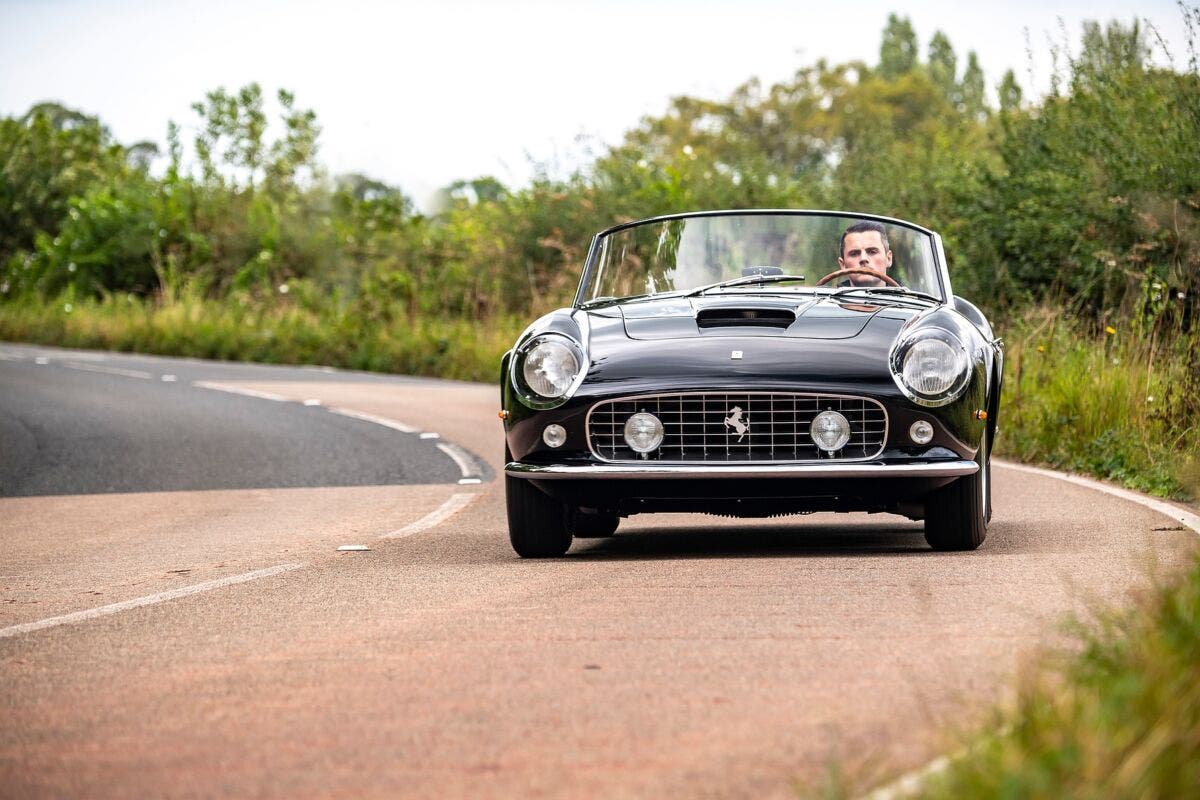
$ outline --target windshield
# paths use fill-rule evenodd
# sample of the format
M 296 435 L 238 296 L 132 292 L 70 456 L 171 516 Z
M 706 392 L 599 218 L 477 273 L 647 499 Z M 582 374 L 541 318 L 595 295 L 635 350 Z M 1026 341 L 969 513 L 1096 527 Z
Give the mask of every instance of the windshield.
M 665 294 L 808 293 L 898 286 L 943 299 L 931 235 L 896 223 L 827 214 L 733 213 L 647 221 L 603 235 L 597 243 L 596 259 L 579 296 L 582 303 Z M 823 278 L 844 268 L 857 271 L 839 274 L 822 283 Z

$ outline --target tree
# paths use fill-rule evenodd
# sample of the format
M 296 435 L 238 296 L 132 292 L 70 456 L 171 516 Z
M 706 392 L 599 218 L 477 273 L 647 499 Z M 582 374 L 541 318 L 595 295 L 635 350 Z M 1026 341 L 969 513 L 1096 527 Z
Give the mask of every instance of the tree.
M 985 96 L 985 82 L 984 75 L 974 51 L 969 51 L 967 60 L 960 86 L 961 109 L 970 119 L 979 119 L 986 115 L 987 110 Z
M 918 59 L 918 43 L 915 30 L 907 17 L 902 18 L 891 12 L 884 28 L 880 51 L 879 74 L 886 79 L 895 79 L 911 71 L 916 67 Z
M 956 80 L 957 74 L 956 56 L 949 39 L 941 30 L 935 32 L 930 42 L 928 52 L 928 68 L 931 79 L 943 92 L 951 102 L 957 103 L 958 85 Z
M 1002 111 L 1009 112 L 1017 110 L 1020 106 L 1022 95 L 1022 90 L 1017 82 L 1013 71 L 1009 69 L 1005 73 L 997 89 L 999 104 Z

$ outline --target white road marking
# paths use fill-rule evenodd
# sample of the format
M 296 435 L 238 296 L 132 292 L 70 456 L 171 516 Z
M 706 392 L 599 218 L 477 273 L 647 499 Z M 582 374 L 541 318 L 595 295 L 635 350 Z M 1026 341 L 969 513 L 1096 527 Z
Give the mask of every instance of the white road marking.
M 1004 468 L 1061 480 L 1105 493 L 1147 507 L 1181 523 L 1200 535 L 1200 516 L 1173 504 L 1139 493 L 1109 485 L 1097 480 L 1053 470 L 1023 465 L 995 458 L 992 462 Z
M 872 792 L 865 796 L 864 800 L 897 800 L 915 794 L 927 779 L 946 770 L 954 760 L 962 755 L 958 754 L 953 758 L 946 756 L 938 757 L 920 769 L 907 773 L 889 784 Z
M 319 399 L 311 398 L 303 401 L 303 405 L 307 407 L 318 407 L 322 405 L 322 403 Z
M 199 388 L 209 389 L 219 391 L 267 400 L 279 402 L 287 402 L 287 398 L 276 394 L 240 387 L 205 381 L 196 381 L 191 384 Z
M 49 364 L 49 358 L 43 357 L 35 357 L 35 364 L 40 365 L 45 365 Z
M 62 363 L 62 366 L 72 369 L 121 376 L 146 380 L 153 379 L 151 373 L 138 370 L 131 370 L 113 367 L 105 367 L 68 361 Z
M 418 429 L 404 423 L 384 417 L 337 407 L 328 407 L 330 412 L 344 416 L 385 426 L 404 433 L 416 433 Z
M 441 506 L 425 516 L 402 528 L 381 535 L 379 539 L 389 539 L 404 538 L 436 526 L 469 505 L 478 494 L 474 493 L 454 493 Z
M 460 478 L 457 483 L 460 485 L 474 485 L 481 484 L 482 480 L 478 478 Z
M 478 474 L 474 462 L 474 458 L 459 446 L 452 444 L 439 442 L 436 447 L 450 457 L 459 467 L 463 478 L 468 478 L 473 477 Z
M 424 432 L 419 435 L 419 439 L 439 439 L 440 435 L 435 432 Z
M 160 377 L 163 382 L 177 382 L 177 376 L 173 374 L 165 374 Z
M 56 626 L 76 623 L 140 607 L 167 601 L 290 571 L 304 567 L 304 563 L 288 563 L 241 574 L 218 579 L 109 605 L 0 629 L 0 638 L 5 638 Z

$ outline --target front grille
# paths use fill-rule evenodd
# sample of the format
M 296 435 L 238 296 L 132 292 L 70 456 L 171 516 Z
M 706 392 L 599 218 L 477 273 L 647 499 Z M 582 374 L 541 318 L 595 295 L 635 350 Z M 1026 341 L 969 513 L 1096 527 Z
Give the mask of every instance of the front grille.
M 785 393 L 685 393 L 634 397 L 597 403 L 588 414 L 588 435 L 593 454 L 605 461 L 718 462 L 783 462 L 870 459 L 882 452 L 887 432 L 887 415 L 881 404 L 871 399 L 832 395 Z M 851 427 L 851 437 L 841 451 L 831 454 L 817 448 L 809 432 L 814 416 L 827 409 L 843 413 Z M 665 436 L 659 448 L 644 456 L 630 449 L 624 439 L 624 425 L 632 414 L 645 411 L 662 420 Z

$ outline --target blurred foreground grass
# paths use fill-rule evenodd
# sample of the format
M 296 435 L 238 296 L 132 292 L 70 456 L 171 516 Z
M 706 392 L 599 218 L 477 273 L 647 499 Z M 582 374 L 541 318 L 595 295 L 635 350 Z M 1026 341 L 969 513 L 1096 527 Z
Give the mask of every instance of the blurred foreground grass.
M 1043 661 L 1019 682 L 1016 705 L 991 727 L 1004 733 L 983 735 L 952 761 L 948 769 L 926 780 L 915 797 L 937 800 L 953 798 L 1193 798 L 1200 794 L 1200 559 L 1180 582 L 1158 586 L 1135 607 L 1101 614 L 1094 621 L 1076 625 L 1079 649 Z M 845 786 L 828 793 L 844 796 Z

